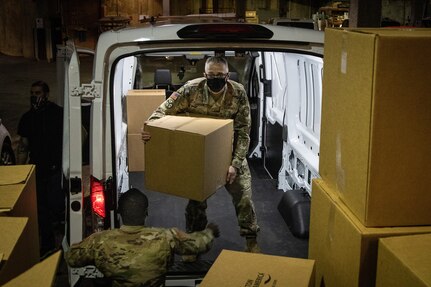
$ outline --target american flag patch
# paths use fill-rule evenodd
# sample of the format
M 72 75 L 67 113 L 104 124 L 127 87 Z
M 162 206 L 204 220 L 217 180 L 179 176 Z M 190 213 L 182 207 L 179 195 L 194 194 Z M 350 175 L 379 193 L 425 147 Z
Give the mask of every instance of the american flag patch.
M 173 92 L 169 98 L 170 98 L 175 101 L 178 97 L 179 96 L 181 95 L 176 92 Z

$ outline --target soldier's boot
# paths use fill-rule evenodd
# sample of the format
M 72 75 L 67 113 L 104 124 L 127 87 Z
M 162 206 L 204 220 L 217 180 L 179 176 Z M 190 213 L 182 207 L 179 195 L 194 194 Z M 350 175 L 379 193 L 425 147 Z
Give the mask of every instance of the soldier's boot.
M 261 253 L 261 250 L 259 246 L 258 247 L 257 239 L 254 235 L 253 237 L 246 237 L 246 246 L 245 250 L 246 252 L 255 253 Z

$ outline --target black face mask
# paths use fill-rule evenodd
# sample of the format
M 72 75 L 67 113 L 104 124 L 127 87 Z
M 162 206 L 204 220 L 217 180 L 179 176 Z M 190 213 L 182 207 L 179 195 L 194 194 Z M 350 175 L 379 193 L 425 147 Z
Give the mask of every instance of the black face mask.
M 211 79 L 207 79 L 207 84 L 211 91 L 216 92 L 220 92 L 218 91 L 222 90 L 226 83 L 226 79 L 224 78 L 213 78 Z
M 47 99 L 44 97 L 39 99 L 39 97 L 37 96 L 30 96 L 30 101 L 31 107 L 35 110 L 37 110 L 44 106 L 47 102 Z

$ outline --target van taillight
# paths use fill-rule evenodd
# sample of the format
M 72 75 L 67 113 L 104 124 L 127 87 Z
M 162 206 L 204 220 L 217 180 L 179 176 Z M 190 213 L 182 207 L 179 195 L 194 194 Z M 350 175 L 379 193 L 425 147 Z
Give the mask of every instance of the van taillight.
M 233 39 L 239 40 L 242 39 L 269 39 L 273 37 L 273 32 L 267 28 L 260 25 L 255 24 L 239 23 L 224 23 L 222 24 L 219 23 L 215 24 L 194 24 L 186 26 L 180 29 L 177 33 L 178 37 L 183 38 L 192 38 L 196 39 L 201 38 L 208 38 L 220 40 Z
M 91 177 L 91 200 L 93 212 L 94 212 L 101 217 L 104 218 L 106 217 L 105 206 L 105 202 L 104 187 L 103 183 L 99 180 L 92 176 Z

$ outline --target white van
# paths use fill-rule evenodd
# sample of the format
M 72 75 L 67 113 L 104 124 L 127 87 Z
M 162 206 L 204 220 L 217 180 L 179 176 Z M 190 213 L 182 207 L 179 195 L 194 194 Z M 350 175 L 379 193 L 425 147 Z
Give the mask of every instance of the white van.
M 249 158 L 260 158 L 269 176 L 277 180 L 279 189 L 288 192 L 293 189 L 301 189 L 311 195 L 311 181 L 318 175 L 323 61 L 323 32 L 291 27 L 226 22 L 222 23 L 203 23 L 183 24 L 165 23 L 105 32 L 99 36 L 92 71 L 91 81 L 80 83 L 80 59 L 73 43 L 69 42 L 63 53 L 65 66 L 64 107 L 65 111 L 63 165 L 64 187 L 68 195 L 67 204 L 67 227 L 64 248 L 68 248 L 69 244 L 78 242 L 91 233 L 119 225 L 115 207 L 118 195 L 132 186 L 128 163 L 127 138 L 128 124 L 125 112 L 126 94 L 133 89 L 157 89 L 154 79 L 155 69 L 162 68 L 170 70 L 171 78 L 170 89 L 174 90 L 190 79 L 202 76 L 205 59 L 213 55 L 224 55 L 228 60 L 231 77 L 243 84 L 247 92 L 251 106 L 253 122 Z M 82 276 L 92 277 L 100 275 L 94 267 L 71 269 L 71 286 Z M 83 125 L 88 133 L 89 151 L 87 159 L 83 137 Z

